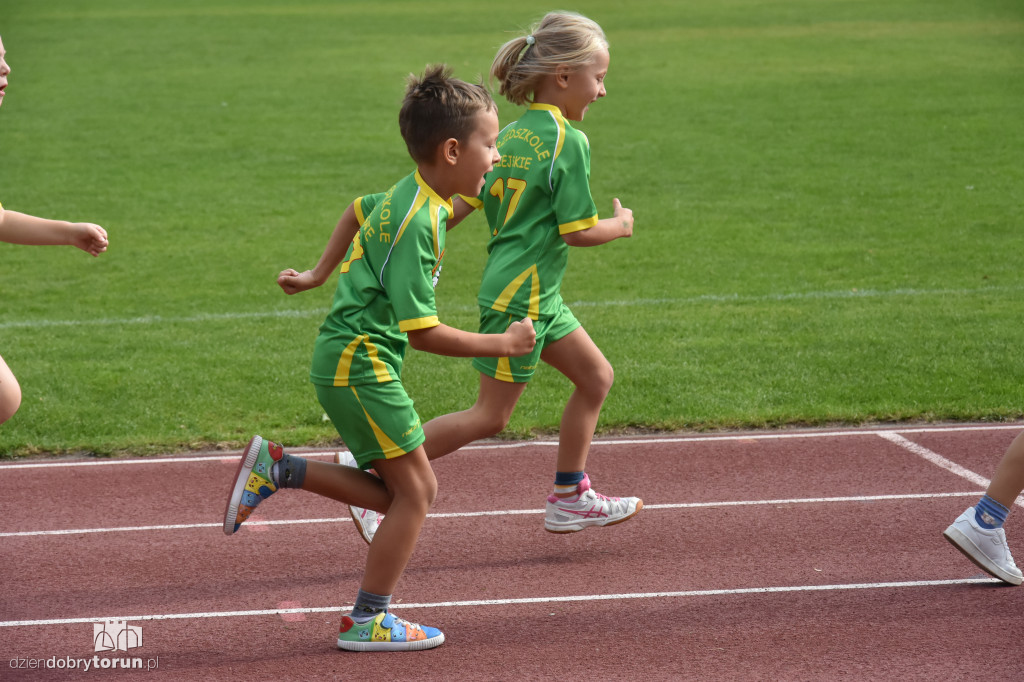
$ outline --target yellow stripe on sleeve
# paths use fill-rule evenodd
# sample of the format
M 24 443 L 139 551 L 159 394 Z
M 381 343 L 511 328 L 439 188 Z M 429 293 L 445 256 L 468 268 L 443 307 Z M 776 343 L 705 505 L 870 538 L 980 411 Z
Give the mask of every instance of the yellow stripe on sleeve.
M 597 224 L 598 220 L 598 215 L 595 215 L 589 218 L 583 219 L 560 225 L 559 226 L 559 234 L 563 235 L 587 229 Z
M 403 320 L 399 322 L 399 328 L 401 332 L 405 332 L 412 331 L 434 327 L 440 324 L 439 319 L 437 315 L 423 317 L 407 320 Z

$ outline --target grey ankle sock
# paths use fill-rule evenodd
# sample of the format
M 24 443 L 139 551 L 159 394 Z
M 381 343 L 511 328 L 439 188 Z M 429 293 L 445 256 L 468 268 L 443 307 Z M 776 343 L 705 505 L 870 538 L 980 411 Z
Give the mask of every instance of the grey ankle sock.
M 391 595 L 379 595 L 367 592 L 360 589 L 354 606 L 349 616 L 358 623 L 363 623 L 374 618 L 379 614 L 387 610 L 391 599 Z
M 306 469 L 306 460 L 300 457 L 284 454 L 281 460 L 274 464 L 272 471 L 272 476 L 280 488 L 301 488 L 304 481 Z

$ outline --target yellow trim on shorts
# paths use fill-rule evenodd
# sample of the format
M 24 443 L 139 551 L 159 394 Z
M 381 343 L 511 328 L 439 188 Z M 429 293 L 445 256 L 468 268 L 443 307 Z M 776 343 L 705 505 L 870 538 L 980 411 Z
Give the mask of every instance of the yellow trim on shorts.
M 363 411 L 365 416 L 386 459 L 392 459 L 407 453 L 394 443 L 377 425 L 363 405 L 355 386 L 350 387 L 353 394 Z
M 511 372 L 510 363 L 510 359 L 507 357 L 499 357 L 497 361 L 494 378 L 501 381 L 509 383 L 515 383 L 515 379 Z

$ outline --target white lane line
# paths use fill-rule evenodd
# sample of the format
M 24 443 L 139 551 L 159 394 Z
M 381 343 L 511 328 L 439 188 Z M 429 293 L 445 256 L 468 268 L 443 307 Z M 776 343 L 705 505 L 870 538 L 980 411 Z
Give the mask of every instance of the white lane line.
M 905 438 L 897 433 L 889 431 L 878 432 L 878 436 L 904 448 L 937 466 L 965 479 L 979 486 L 984 491 L 990 484 L 990 480 L 950 460 L 927 448 Z M 1016 499 L 1015 504 L 1024 508 L 1024 493 Z
M 981 491 L 955 492 L 835 497 L 774 499 L 768 500 L 724 501 L 655 504 L 645 505 L 644 510 L 658 510 L 800 504 L 913 500 L 970 496 L 979 496 Z M 223 523 L 197 523 L 193 524 L 176 524 L 74 529 L 0 532 L 0 538 L 17 537 L 50 536 L 141 531 L 158 531 L 215 528 L 223 528 Z M 492 516 L 533 515 L 544 514 L 544 509 L 520 509 L 471 512 L 429 513 L 427 518 L 471 518 Z M 351 516 L 285 520 L 250 520 L 245 523 L 245 527 L 253 527 L 352 522 Z
M 426 603 L 405 603 L 395 606 L 400 609 L 426 609 L 462 607 L 584 602 L 635 599 L 652 599 L 774 594 L 781 593 L 859 590 L 895 589 L 983 584 L 1003 584 L 999 580 L 992 578 L 969 578 L 965 579 L 795 586 L 629 593 L 473 600 Z M 136 615 L 132 616 L 101 616 L 85 618 L 60 618 L 36 620 L 0 621 L 0 627 L 19 627 L 74 624 L 113 620 L 120 621 L 140 621 L 240 617 L 331 612 L 340 613 L 351 609 L 351 605 L 340 606 L 234 611 Z
M 947 433 L 982 431 L 1024 430 L 1024 424 L 1009 424 L 1005 425 L 965 425 L 938 427 L 922 427 L 902 429 L 878 429 L 766 433 L 760 432 L 699 436 L 651 437 L 627 439 L 619 438 L 594 439 L 592 446 L 612 446 L 687 443 L 699 443 L 719 441 L 750 441 L 872 436 L 880 436 L 884 434 Z M 155 457 L 128 459 L 97 459 L 74 461 L 57 461 L 0 463 L 0 474 L 8 470 L 38 468 L 63 468 L 124 465 L 189 463 L 209 461 L 237 461 L 238 453 L 227 451 L 222 454 L 169 457 Z M 506 443 L 498 442 L 465 446 L 460 450 L 499 450 L 535 447 L 557 447 L 558 440 L 538 440 Z M 334 451 L 305 452 L 295 449 L 294 454 L 305 457 L 333 457 Z
M 967 296 L 1012 293 L 1024 290 L 1023 286 L 994 286 L 974 288 L 932 289 L 903 288 L 899 289 L 863 289 L 857 288 L 836 290 L 762 294 L 758 295 L 723 294 L 708 294 L 686 297 L 644 298 L 624 300 L 577 300 L 568 304 L 572 308 L 640 307 L 678 305 L 698 305 L 706 303 L 740 303 L 779 302 L 803 300 L 879 298 L 965 295 Z M 323 308 L 311 309 L 282 309 L 262 311 L 214 313 L 202 313 L 186 316 L 165 316 L 155 315 L 115 318 L 96 318 L 63 320 L 47 319 L 0 322 L 0 329 L 101 326 L 144 325 L 204 323 L 247 319 L 302 318 L 321 318 L 325 312 Z M 478 312 L 478 306 L 462 304 L 447 306 L 451 312 Z

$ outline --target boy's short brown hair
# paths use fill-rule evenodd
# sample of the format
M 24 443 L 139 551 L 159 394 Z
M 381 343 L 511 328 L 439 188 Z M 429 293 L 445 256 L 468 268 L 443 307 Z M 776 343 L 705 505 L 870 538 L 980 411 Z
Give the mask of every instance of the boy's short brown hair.
M 471 84 L 452 77 L 450 68 L 442 64 L 428 66 L 421 78 L 410 74 L 405 95 L 399 115 L 400 130 L 411 156 L 417 163 L 431 160 L 439 145 L 445 140 L 451 138 L 462 140 L 471 133 L 473 120 L 480 111 L 497 110 L 496 105 L 483 84 Z

